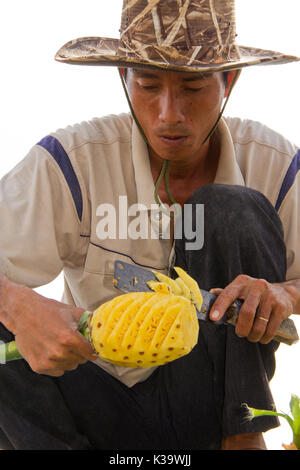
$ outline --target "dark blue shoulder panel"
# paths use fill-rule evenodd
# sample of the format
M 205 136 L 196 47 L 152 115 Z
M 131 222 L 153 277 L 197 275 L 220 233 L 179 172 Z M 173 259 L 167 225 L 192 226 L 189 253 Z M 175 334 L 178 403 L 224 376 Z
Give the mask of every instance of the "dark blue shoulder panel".
M 279 193 L 275 206 L 276 210 L 278 211 L 287 193 L 293 184 L 295 180 L 297 174 L 300 169 L 300 150 L 298 150 L 298 151 L 294 157 L 288 169 L 279 192 Z
M 81 189 L 76 175 L 69 157 L 61 144 L 55 137 L 51 136 L 47 136 L 36 144 L 47 150 L 55 160 L 59 166 L 66 180 L 71 192 L 76 208 L 79 219 L 82 220 L 82 216 L 83 206 Z

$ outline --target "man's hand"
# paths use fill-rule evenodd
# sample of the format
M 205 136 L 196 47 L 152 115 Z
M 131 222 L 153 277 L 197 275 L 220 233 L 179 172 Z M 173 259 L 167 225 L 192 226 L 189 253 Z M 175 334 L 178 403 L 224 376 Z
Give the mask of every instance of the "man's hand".
M 252 342 L 260 342 L 265 344 L 271 341 L 283 320 L 294 313 L 299 313 L 299 280 L 272 284 L 263 279 L 256 279 L 246 275 L 239 275 L 225 289 L 213 289 L 209 291 L 218 296 L 210 312 L 210 320 L 217 321 L 222 317 L 232 302 L 238 299 L 244 300 L 243 305 L 240 311 L 235 331 L 238 336 L 245 337 Z
M 74 370 L 80 364 L 95 360 L 97 356 L 89 343 L 77 330 L 78 322 L 84 310 L 50 299 L 45 298 L 29 288 L 17 285 L 7 280 L 3 281 L 1 277 L 0 320 L 15 336 L 16 343 L 20 353 L 36 373 L 54 376 L 61 376 L 65 371 Z

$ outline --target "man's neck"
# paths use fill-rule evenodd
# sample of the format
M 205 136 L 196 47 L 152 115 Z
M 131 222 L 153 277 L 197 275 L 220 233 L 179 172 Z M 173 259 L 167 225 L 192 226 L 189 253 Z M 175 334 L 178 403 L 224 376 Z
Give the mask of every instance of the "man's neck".
M 220 155 L 220 145 L 218 136 L 214 134 L 210 141 L 203 146 L 199 154 L 187 160 L 170 161 L 169 185 L 171 193 L 176 201 L 182 205 L 186 202 L 196 189 L 200 187 L 214 182 Z M 164 160 L 159 157 L 149 149 L 150 164 L 154 182 L 158 179 Z M 167 194 L 166 189 L 163 179 L 160 184 L 159 193 L 160 198 L 164 203 L 171 204 Z

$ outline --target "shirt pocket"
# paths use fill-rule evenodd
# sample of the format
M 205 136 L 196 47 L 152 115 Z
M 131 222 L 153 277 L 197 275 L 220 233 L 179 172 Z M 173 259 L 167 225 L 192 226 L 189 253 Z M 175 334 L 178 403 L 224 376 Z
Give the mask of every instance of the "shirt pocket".
M 149 260 L 152 256 L 143 256 L 139 255 L 140 249 L 142 247 L 136 246 L 134 250 L 129 247 L 127 250 L 121 251 L 114 250 L 97 244 L 91 241 L 88 248 L 85 264 L 85 271 L 95 274 L 101 274 L 107 276 L 113 276 L 114 272 L 114 263 L 118 260 L 142 267 L 146 269 L 150 269 L 157 270 L 161 272 L 167 271 L 169 265 L 162 266 L 161 260 L 157 261 L 156 259 L 152 260 L 154 265 L 149 265 Z M 137 259 L 130 255 L 134 252 Z

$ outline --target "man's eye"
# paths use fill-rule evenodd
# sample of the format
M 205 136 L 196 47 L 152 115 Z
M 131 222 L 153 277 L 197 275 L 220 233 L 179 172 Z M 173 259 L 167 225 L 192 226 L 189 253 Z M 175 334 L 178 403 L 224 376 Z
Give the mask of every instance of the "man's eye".
M 151 85 L 142 85 L 141 83 L 140 87 L 143 89 L 148 90 L 153 90 L 157 89 L 157 86 Z
M 198 92 L 202 90 L 202 88 L 186 88 L 185 90 L 188 92 Z

